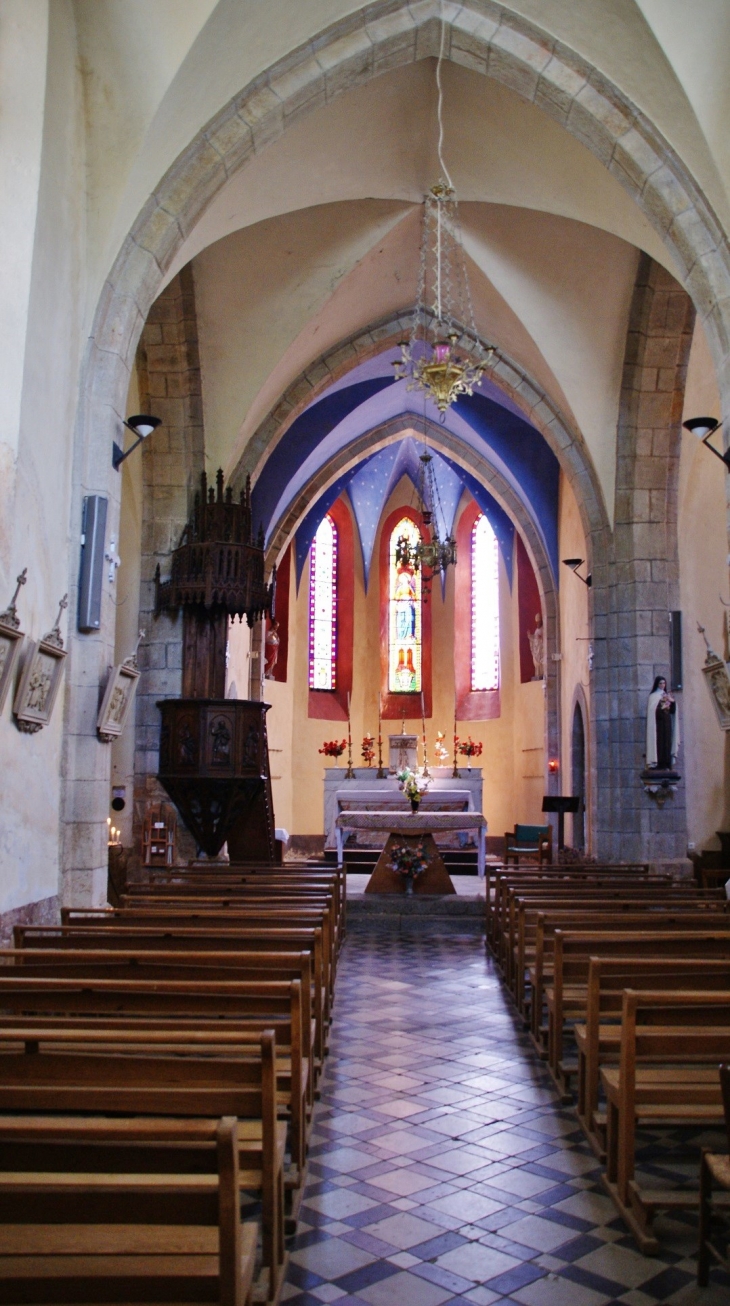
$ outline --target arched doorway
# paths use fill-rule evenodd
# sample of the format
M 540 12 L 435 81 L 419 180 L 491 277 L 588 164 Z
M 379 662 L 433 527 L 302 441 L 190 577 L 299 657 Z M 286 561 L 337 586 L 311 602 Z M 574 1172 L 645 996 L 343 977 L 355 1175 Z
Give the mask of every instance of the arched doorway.
M 573 715 L 571 749 L 572 782 L 571 791 L 574 796 L 578 795 L 581 800 L 578 810 L 573 816 L 573 847 L 577 849 L 585 849 L 585 837 L 586 757 L 584 721 L 580 703 L 576 702 Z

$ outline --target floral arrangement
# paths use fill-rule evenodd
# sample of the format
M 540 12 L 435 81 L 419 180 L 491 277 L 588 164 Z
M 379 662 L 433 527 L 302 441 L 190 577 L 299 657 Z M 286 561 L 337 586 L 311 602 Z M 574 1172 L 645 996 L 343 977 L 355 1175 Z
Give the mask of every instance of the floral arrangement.
M 368 767 L 371 767 L 375 755 L 374 744 L 374 736 L 367 734 L 363 737 L 361 749 L 361 756 Z
M 459 740 L 457 735 L 456 740 L 460 754 L 467 757 L 471 761 L 472 757 L 477 757 L 481 755 L 483 750 L 483 746 L 481 742 L 476 742 L 472 740 L 471 736 L 468 736 L 466 740 Z
M 340 740 L 342 741 L 333 740 L 324 742 L 323 747 L 318 750 L 320 754 L 332 757 L 336 759 L 340 757 L 344 752 L 347 746 L 347 739 Z
M 392 850 L 392 856 L 391 869 L 400 874 L 410 877 L 415 877 L 423 872 L 427 867 L 428 863 L 423 842 L 420 842 L 416 845 L 396 845 Z
M 444 765 L 448 763 L 449 757 L 449 750 L 445 747 L 444 742 L 445 736 L 444 732 L 437 731 L 436 742 L 434 746 L 434 752 L 438 765 Z
M 404 768 L 397 776 L 401 789 L 409 800 L 419 800 L 428 787 L 428 781 L 418 776 L 408 768 Z

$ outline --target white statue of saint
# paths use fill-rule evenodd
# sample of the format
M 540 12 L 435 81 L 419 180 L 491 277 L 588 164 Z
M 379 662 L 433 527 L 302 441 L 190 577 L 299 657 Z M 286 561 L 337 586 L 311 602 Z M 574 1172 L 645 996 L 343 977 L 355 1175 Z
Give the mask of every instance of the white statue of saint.
M 544 677 L 544 635 L 542 623 L 542 617 L 539 612 L 535 618 L 536 625 L 535 629 L 532 633 L 528 633 L 528 639 L 534 666 L 534 671 L 533 680 L 542 680 Z
M 646 769 L 672 770 L 675 764 L 679 747 L 679 727 L 676 703 L 673 695 L 668 692 L 666 677 L 657 676 L 648 699 L 646 730 Z

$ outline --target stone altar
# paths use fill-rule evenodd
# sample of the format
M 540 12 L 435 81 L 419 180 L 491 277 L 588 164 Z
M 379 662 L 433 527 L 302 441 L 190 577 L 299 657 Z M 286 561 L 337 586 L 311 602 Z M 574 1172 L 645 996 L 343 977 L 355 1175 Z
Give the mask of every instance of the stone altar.
M 345 830 L 387 830 L 389 835 L 398 835 L 407 838 L 430 836 L 439 831 L 475 831 L 478 839 L 478 873 L 481 878 L 485 876 L 487 823 L 481 812 L 395 812 L 391 809 L 383 811 L 345 811 L 336 818 L 336 829 L 338 865 L 343 865 Z M 382 853 L 375 871 L 383 861 Z
M 334 850 L 336 846 L 336 820 L 346 802 L 348 808 L 373 811 L 386 804 L 401 806 L 404 812 L 409 810 L 409 804 L 400 790 L 396 776 L 388 776 L 378 781 L 375 767 L 355 767 L 355 780 L 345 780 L 346 771 L 345 767 L 332 767 L 324 770 L 324 818 L 325 848 Z M 432 780 L 423 803 L 424 809 L 438 808 L 441 802 L 458 803 L 464 811 L 481 812 L 483 808 L 482 793 L 483 789 L 482 768 L 460 767 L 458 779 L 452 776 L 452 767 L 430 767 Z M 462 806 L 464 793 L 468 794 L 466 805 Z

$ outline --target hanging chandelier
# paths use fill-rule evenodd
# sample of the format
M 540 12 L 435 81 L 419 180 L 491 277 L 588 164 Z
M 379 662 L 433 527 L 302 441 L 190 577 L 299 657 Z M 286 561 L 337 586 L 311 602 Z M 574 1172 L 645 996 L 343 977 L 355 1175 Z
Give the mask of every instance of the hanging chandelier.
M 471 395 L 483 376 L 494 350 L 482 346 L 476 329 L 458 215 L 458 204 L 453 186 L 442 179 L 424 196 L 424 204 L 418 293 L 409 340 L 400 344 L 401 358 L 394 363 L 396 379 L 406 379 L 408 390 L 419 389 L 436 404 L 444 421 L 446 411 L 460 395 Z
M 395 557 L 396 566 L 410 568 L 415 572 L 421 571 L 423 588 L 428 591 L 433 578 L 438 572 L 445 573 L 448 566 L 456 564 L 456 542 L 452 533 L 446 531 L 446 523 L 435 474 L 432 455 L 426 450 L 419 458 L 420 464 L 416 494 L 418 501 L 416 505 L 428 534 L 429 538 L 420 537 L 414 546 L 404 534 L 396 540 Z

